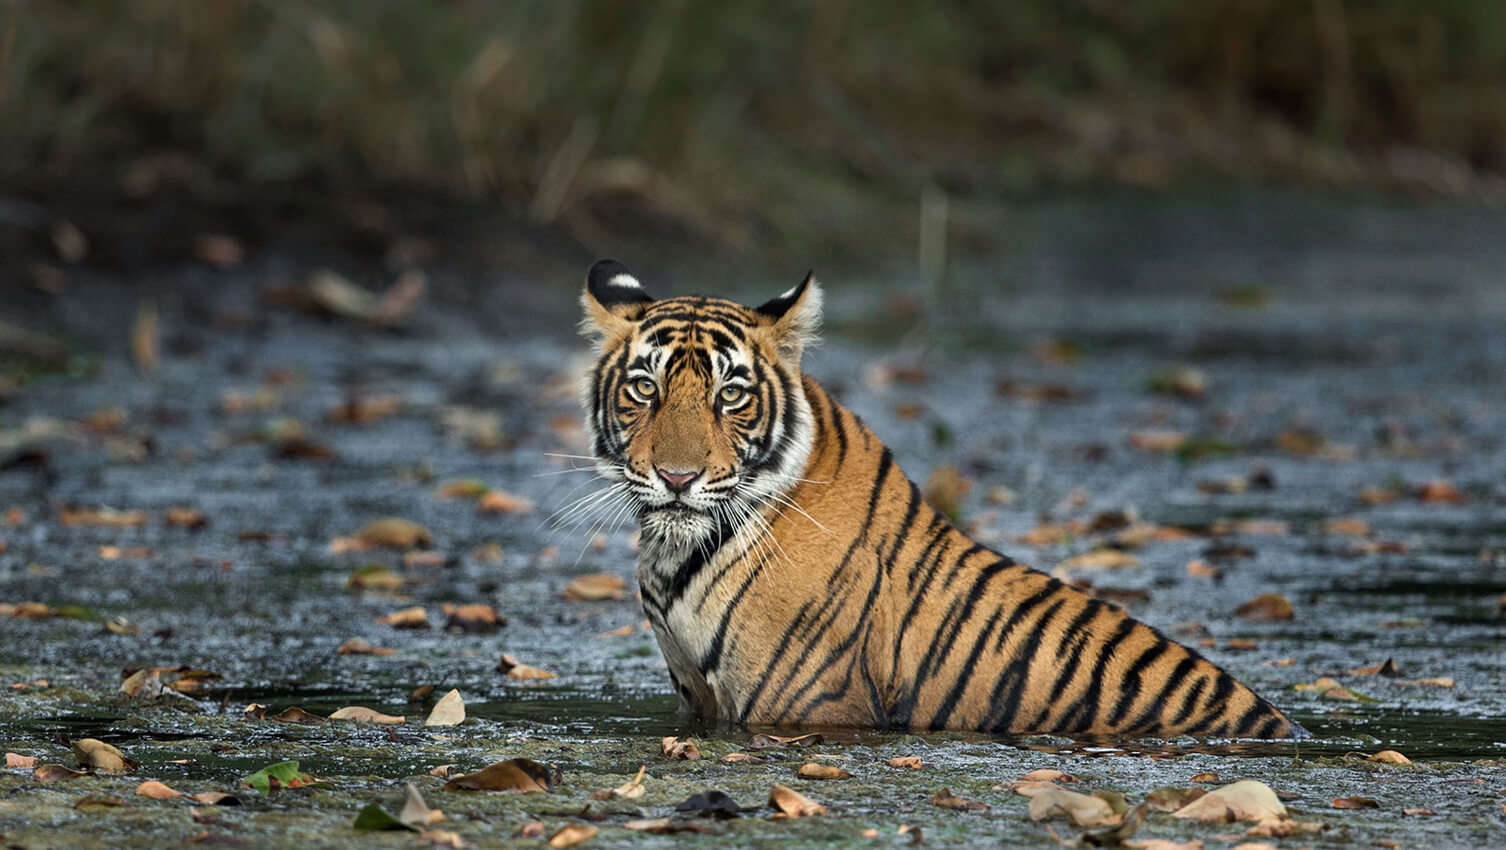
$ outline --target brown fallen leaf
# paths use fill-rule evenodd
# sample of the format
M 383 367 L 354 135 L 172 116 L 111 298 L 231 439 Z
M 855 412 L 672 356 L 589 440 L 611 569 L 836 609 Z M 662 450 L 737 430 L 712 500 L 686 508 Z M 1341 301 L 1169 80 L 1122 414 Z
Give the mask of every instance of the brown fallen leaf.
M 381 592 L 394 592 L 400 590 L 408 582 L 406 577 L 384 564 L 370 564 L 355 568 L 346 581 L 346 586 L 357 590 Z
M 1438 814 L 1434 810 L 1427 808 L 1404 808 L 1402 811 L 1403 815 L 1410 816 L 1430 816 Z
M 1170 430 L 1146 429 L 1130 432 L 1127 439 L 1128 445 L 1136 450 L 1159 453 L 1169 453 L 1177 451 L 1187 442 L 1188 436 L 1185 432 Z
M 419 605 L 399 610 L 378 618 L 376 622 L 392 626 L 396 628 L 413 629 L 428 628 L 427 615 L 425 609 Z
M 14 768 L 35 767 L 38 761 L 36 757 L 23 755 L 12 752 L 6 752 L 5 756 L 7 768 Z
M 549 846 L 558 848 L 573 846 L 588 841 L 597 835 L 598 830 L 595 826 L 580 824 L 572 824 L 563 827 L 552 835 L 548 841 Z
M 235 806 L 241 805 L 240 799 L 232 794 L 224 792 L 209 791 L 189 795 L 189 799 L 204 805 Z
M 445 847 L 459 850 L 468 846 L 457 832 L 449 830 L 421 830 L 417 836 L 420 841 L 440 847 Z
M 453 773 L 453 769 L 457 766 L 453 763 L 436 765 L 428 770 L 428 774 L 442 779 L 449 779 Z
M 1060 788 L 1053 788 L 1034 795 L 1030 797 L 1029 814 L 1031 820 L 1037 821 L 1060 817 L 1068 818 L 1073 825 L 1080 828 L 1119 825 L 1123 820 L 1123 815 L 1115 812 L 1113 805 L 1105 799 Z
M 367 425 L 388 417 L 400 411 L 403 405 L 402 397 L 392 395 L 375 395 L 371 396 L 351 395 L 342 403 L 330 409 L 325 416 L 328 422 L 358 425 Z
M 148 304 L 141 304 L 138 308 L 130 333 L 130 348 L 133 361 L 138 371 L 144 374 L 150 374 L 156 371 L 159 361 L 160 341 L 158 313 L 155 306 Z
M 403 554 L 402 563 L 405 568 L 412 568 L 423 567 L 436 568 L 445 566 L 449 560 L 445 554 L 437 551 L 411 550 Z
M 150 780 L 141 783 L 135 790 L 135 794 L 155 799 L 168 799 L 185 796 L 180 792 L 158 781 Z
M 405 716 L 395 716 L 381 713 L 367 707 L 355 706 L 349 706 L 337 710 L 327 717 L 331 720 L 343 720 L 357 722 L 366 722 L 383 725 L 399 725 L 405 723 Z
M 778 810 L 779 814 L 791 818 L 818 816 L 823 816 L 829 813 L 827 807 L 816 803 L 784 785 L 775 784 L 771 786 L 769 804 Z
M 1028 772 L 1020 777 L 1020 781 L 1032 781 L 1077 783 L 1081 781 L 1078 777 L 1054 769 L 1040 768 Z
M 1444 480 L 1434 480 L 1418 486 L 1416 492 L 1416 496 L 1419 500 L 1427 503 L 1460 505 L 1468 502 L 1468 497 L 1449 482 Z
M 148 520 L 146 513 L 139 510 L 122 511 L 106 507 L 96 508 L 72 508 L 64 507 L 59 510 L 59 519 L 64 526 L 95 526 L 120 528 L 144 526 Z
M 521 838 L 529 838 L 534 839 L 543 838 L 545 834 L 545 829 L 544 824 L 540 821 L 535 820 L 526 823 L 520 826 L 514 833 L 514 837 Z
M 405 784 L 405 799 L 404 804 L 398 815 L 397 820 L 403 824 L 415 829 L 419 829 L 443 821 L 445 817 L 443 811 L 430 809 L 417 787 L 410 782 Z
M 396 650 L 388 648 L 377 647 L 360 638 L 350 638 L 342 643 L 337 649 L 337 654 L 344 655 L 379 655 L 383 656 L 396 654 Z
M 425 726 L 455 726 L 463 722 L 466 716 L 464 703 L 458 689 L 452 689 L 437 701 L 425 721 Z
M 646 790 L 643 782 L 646 777 L 646 765 L 641 765 L 635 777 L 624 784 L 611 789 L 605 789 L 601 791 L 592 792 L 591 798 L 599 800 L 624 799 L 635 799 L 643 796 Z
M 272 721 L 300 725 L 316 725 L 323 722 L 327 719 L 307 711 L 297 706 L 289 706 L 277 714 L 270 717 Z
M 697 760 L 702 757 L 694 741 L 673 736 L 668 736 L 661 739 L 661 751 L 664 756 L 671 759 L 686 760 Z
M 621 600 L 625 598 L 625 581 L 618 576 L 606 573 L 600 573 L 574 578 L 563 591 L 563 598 L 572 601 Z
M 504 653 L 501 657 L 497 668 L 499 672 L 511 678 L 522 680 L 552 679 L 557 678 L 556 674 L 544 669 L 522 663 L 512 656 Z
M 1242 618 L 1258 622 L 1267 622 L 1293 620 L 1294 612 L 1291 604 L 1282 594 L 1266 593 L 1255 597 L 1237 607 L 1234 614 Z
M 1122 842 L 1123 846 L 1133 848 L 1137 850 L 1204 850 L 1204 843 L 1202 839 L 1194 839 L 1184 842 L 1178 842 L 1174 840 L 1157 838 L 1147 838 L 1143 839 L 1129 839 Z M 1273 845 L 1253 845 L 1246 842 L 1230 850 L 1277 850 Z
M 1269 786 L 1254 780 L 1241 780 L 1213 790 L 1172 813 L 1173 817 L 1192 819 L 1214 823 L 1226 823 L 1238 820 L 1263 821 L 1269 819 L 1287 817 L 1287 810 Z
M 1436 677 L 1413 680 L 1398 680 L 1397 684 L 1405 685 L 1447 688 L 1452 688 L 1457 685 L 1453 677 Z
M 101 772 L 110 773 L 128 772 L 137 769 L 139 763 L 123 755 L 120 750 L 109 744 L 94 738 L 83 738 L 73 742 L 72 751 L 81 766 Z
M 111 545 L 105 545 L 98 548 L 98 554 L 101 559 L 108 560 L 133 559 L 133 560 L 146 559 L 152 557 L 152 549 L 145 547 L 123 547 Z
M 531 501 L 504 491 L 492 490 L 482 495 L 477 502 L 477 509 L 483 513 L 496 513 L 507 514 L 532 512 L 534 506 Z
M 1327 534 L 1340 536 L 1361 537 L 1367 536 L 1372 532 L 1369 523 L 1363 519 L 1355 517 L 1340 517 L 1325 520 L 1322 525 L 1323 531 Z
M 1056 524 L 1045 524 L 1038 526 L 1025 534 L 1015 538 L 1018 543 L 1034 546 L 1046 546 L 1070 541 L 1086 533 L 1086 526 L 1083 522 L 1074 520 Z
M 887 763 L 890 767 L 905 769 L 923 769 L 926 765 L 920 757 L 912 756 L 900 756 L 889 759 Z
M 1222 579 L 1223 573 L 1221 569 L 1211 565 L 1205 561 L 1200 559 L 1193 559 L 1186 564 L 1185 569 L 1186 573 L 1190 576 L 1203 577 L 1215 579 Z
M 679 820 L 667 817 L 653 819 L 639 819 L 626 821 L 621 825 L 625 829 L 653 834 L 674 834 L 686 832 L 701 834 L 715 834 L 715 829 L 699 821 Z
M 1380 763 L 1389 764 L 1412 764 L 1411 760 L 1403 754 L 1397 751 L 1387 749 L 1365 757 L 1367 760 Z
M 383 547 L 397 549 L 409 549 L 432 545 L 433 539 L 431 533 L 421 525 L 406 519 L 395 517 L 389 517 L 371 521 L 351 538 L 360 547 L 368 548 Z
M 1351 669 L 1347 672 L 1353 675 L 1378 675 L 1395 678 L 1400 677 L 1402 673 L 1390 657 L 1383 662 Z
M 441 790 L 462 790 L 531 793 L 543 793 L 552 790 L 554 783 L 551 773 L 545 766 L 524 758 L 515 758 L 492 764 L 478 772 L 456 776 L 446 783 Z
M 805 762 L 797 771 L 797 776 L 802 779 L 819 780 L 842 779 L 852 778 L 852 774 L 839 767 L 812 762 Z
M 722 757 L 720 761 L 731 764 L 760 764 L 765 763 L 765 759 L 758 757 L 746 752 L 733 752 Z
M 952 794 L 948 788 L 943 788 L 934 794 L 930 801 L 933 805 L 944 808 L 966 811 L 978 811 L 988 809 L 988 804 L 960 797 Z
M 77 778 L 89 775 L 87 771 L 74 770 L 58 764 L 43 764 L 33 769 L 33 777 L 40 782 L 47 783 Z
M 1332 799 L 1333 807 L 1341 809 L 1354 809 L 1379 808 L 1379 803 L 1374 799 L 1356 796 Z
M 1078 569 L 1119 569 L 1139 566 L 1140 562 L 1138 558 L 1121 550 L 1109 548 L 1102 548 L 1065 559 L 1056 565 L 1056 571 L 1064 571 Z
M 797 736 L 788 737 L 764 733 L 754 734 L 747 747 L 756 750 L 784 747 L 810 747 L 824 742 L 824 735 L 820 733 L 809 733 Z
M 206 516 L 197 509 L 181 507 L 171 507 L 166 510 L 164 517 L 167 524 L 173 526 L 190 529 L 197 529 L 205 527 L 208 523 Z
M 1206 793 L 1205 789 L 1196 787 L 1180 788 L 1169 786 L 1163 786 L 1155 789 L 1146 796 L 1145 802 L 1151 811 L 1158 812 L 1173 812 L 1184 807 Z
M 491 605 L 480 603 L 457 605 L 447 603 L 442 606 L 442 612 L 446 617 L 445 629 L 452 632 L 457 631 L 475 633 L 492 633 L 506 623 Z
M 91 794 L 80 798 L 74 802 L 73 808 L 82 811 L 93 811 L 106 810 L 124 807 L 128 804 L 124 799 L 113 795 L 101 795 Z
M 1192 782 L 1209 783 L 1214 783 L 1219 782 L 1217 772 L 1205 771 L 1195 774 L 1188 780 Z
M 436 498 L 448 499 L 478 500 L 491 490 L 483 480 L 472 478 L 450 480 L 440 485 L 435 492 Z

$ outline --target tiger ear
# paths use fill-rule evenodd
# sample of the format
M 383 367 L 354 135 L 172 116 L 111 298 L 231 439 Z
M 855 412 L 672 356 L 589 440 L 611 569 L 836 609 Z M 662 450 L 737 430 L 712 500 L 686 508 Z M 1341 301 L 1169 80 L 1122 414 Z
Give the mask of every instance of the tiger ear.
M 583 310 L 581 329 L 583 334 L 603 344 L 627 334 L 649 304 L 654 301 L 627 267 L 616 260 L 602 259 L 592 265 L 586 277 L 586 283 L 580 299 Z
M 809 271 L 801 283 L 756 308 L 756 312 L 771 331 L 781 355 L 794 364 L 798 364 L 803 349 L 816 341 L 821 321 L 823 298 L 822 288 Z

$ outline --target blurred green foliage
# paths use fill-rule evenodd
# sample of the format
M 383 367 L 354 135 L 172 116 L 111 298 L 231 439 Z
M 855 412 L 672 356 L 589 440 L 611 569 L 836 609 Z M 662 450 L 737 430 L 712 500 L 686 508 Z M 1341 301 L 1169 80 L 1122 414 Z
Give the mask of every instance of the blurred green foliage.
M 754 210 L 764 223 L 839 221 L 849 213 L 833 190 L 859 185 L 906 199 L 927 182 L 958 192 L 1031 190 L 1042 185 L 1101 180 L 1155 186 L 1201 174 L 1350 186 L 1405 182 L 1467 193 L 1475 175 L 1506 172 L 1506 5 L 1496 0 L 1137 0 L 898 0 L 806 2 L 791 0 L 668 0 L 631 4 L 592 0 L 325 0 L 166 0 L 39 2 L 0 3 L 0 140 L 10 152 L 0 173 L 71 169 L 161 151 L 184 151 L 241 180 L 282 180 L 317 174 L 344 180 L 412 183 L 527 204 L 537 218 L 551 221 L 585 199 L 616 193 L 640 194 L 678 218 L 715 220 L 717 212 Z

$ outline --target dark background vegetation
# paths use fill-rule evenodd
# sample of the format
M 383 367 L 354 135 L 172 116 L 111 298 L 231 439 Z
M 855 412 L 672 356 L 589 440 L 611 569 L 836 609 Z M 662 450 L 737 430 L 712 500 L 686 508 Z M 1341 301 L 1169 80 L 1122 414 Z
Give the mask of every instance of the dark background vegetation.
M 395 217 L 443 229 L 446 210 L 488 211 L 526 231 L 556 235 L 590 252 L 628 236 L 674 239 L 734 256 L 801 255 L 820 244 L 830 257 L 913 250 L 920 199 L 946 199 L 949 227 L 965 239 L 975 206 L 1048 194 L 1121 187 L 1158 191 L 1277 185 L 1406 196 L 1500 199 L 1506 190 L 1506 6 L 1496 0 L 1137 0 L 888 0 L 884 2 L 511 0 L 275 2 L 271 0 L 0 1 L 0 229 L 38 229 L 45 218 L 73 221 L 95 240 L 94 261 L 119 259 L 117 235 L 143 238 L 148 258 L 192 244 L 178 229 L 227 229 L 252 242 L 307 225 L 319 233 L 379 229 Z

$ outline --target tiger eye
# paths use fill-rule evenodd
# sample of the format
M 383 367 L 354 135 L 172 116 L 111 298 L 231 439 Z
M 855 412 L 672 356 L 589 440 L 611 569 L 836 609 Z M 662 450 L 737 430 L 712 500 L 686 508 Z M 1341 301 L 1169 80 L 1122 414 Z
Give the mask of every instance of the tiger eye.
M 726 385 L 720 391 L 720 397 L 723 402 L 729 404 L 734 403 L 742 399 L 745 393 L 744 388 L 734 385 Z
M 656 394 L 657 386 L 653 380 L 646 378 L 640 378 L 635 382 L 634 387 L 635 391 L 642 397 L 646 399 L 651 398 Z

